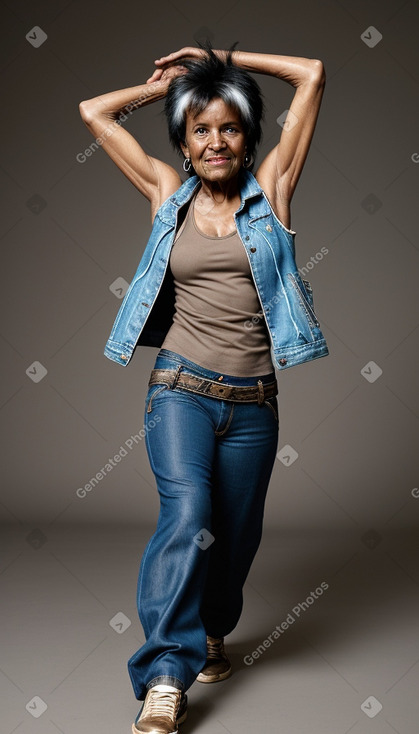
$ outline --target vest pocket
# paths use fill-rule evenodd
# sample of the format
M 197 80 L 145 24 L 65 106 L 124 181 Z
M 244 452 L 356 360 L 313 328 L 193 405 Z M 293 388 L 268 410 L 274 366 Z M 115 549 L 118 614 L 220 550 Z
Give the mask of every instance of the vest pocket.
M 309 283 L 308 281 L 303 281 L 299 282 L 299 277 L 291 273 L 286 274 L 291 282 L 309 321 L 310 325 L 319 327 L 320 325 L 315 314 L 313 307 L 313 298 L 311 285 L 309 284 L 309 289 L 306 293 L 303 283 Z
M 304 284 L 305 290 L 307 294 L 309 302 L 313 310 L 314 310 L 313 290 L 311 285 L 309 281 L 307 280 L 302 279 L 302 283 Z

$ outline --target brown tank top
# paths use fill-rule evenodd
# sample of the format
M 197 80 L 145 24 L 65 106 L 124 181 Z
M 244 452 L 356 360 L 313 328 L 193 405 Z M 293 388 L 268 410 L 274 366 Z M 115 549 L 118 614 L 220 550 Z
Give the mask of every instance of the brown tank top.
M 210 236 L 198 230 L 194 216 L 194 200 L 193 196 L 184 221 L 175 239 L 169 262 L 174 281 L 175 293 L 175 312 L 172 324 L 161 347 L 178 353 L 205 368 L 222 373 L 238 376 L 254 376 L 267 374 L 274 371 L 270 354 L 270 340 L 253 280 L 247 255 L 237 231 L 222 237 Z

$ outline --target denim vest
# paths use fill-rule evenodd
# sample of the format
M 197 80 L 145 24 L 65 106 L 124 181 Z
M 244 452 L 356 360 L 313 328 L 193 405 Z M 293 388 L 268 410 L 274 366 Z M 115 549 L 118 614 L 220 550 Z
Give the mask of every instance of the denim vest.
M 270 338 L 272 364 L 277 369 L 283 369 L 328 355 L 328 348 L 313 307 L 313 295 L 310 283 L 300 277 L 295 260 L 294 231 L 286 229 L 273 212 L 265 194 L 251 173 L 242 168 L 239 181 L 241 205 L 234 214 L 237 230 L 246 252 L 261 306 L 260 314 L 245 323 L 245 328 L 252 329 L 254 320 L 264 317 Z M 189 201 L 200 184 L 199 176 L 194 175 L 182 184 L 178 190 L 163 203 L 156 213 L 151 233 L 137 270 L 122 302 L 104 351 L 105 356 L 124 366 L 128 364 L 137 345 L 160 347 L 172 323 L 175 306 L 175 296 L 173 280 L 168 263 L 177 228 L 179 210 Z

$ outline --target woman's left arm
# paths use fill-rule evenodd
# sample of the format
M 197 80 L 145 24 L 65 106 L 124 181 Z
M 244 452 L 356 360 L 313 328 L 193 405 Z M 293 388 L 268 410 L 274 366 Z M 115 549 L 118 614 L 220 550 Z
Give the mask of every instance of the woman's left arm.
M 325 84 L 325 72 L 323 64 L 320 60 L 297 57 L 234 51 L 232 60 L 238 66 L 248 71 L 268 74 L 284 80 L 296 89 L 285 119 L 282 123 L 282 131 L 279 142 L 267 155 L 260 165 L 255 175 L 260 185 L 264 190 L 277 214 L 285 225 L 289 226 L 290 217 L 289 206 L 307 156 L 317 120 Z

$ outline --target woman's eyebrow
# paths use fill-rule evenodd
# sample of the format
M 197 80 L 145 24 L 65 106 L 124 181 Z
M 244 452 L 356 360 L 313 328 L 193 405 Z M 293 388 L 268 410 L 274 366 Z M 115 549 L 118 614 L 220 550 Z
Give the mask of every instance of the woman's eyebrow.
M 223 122 L 219 125 L 222 126 L 228 126 L 226 125 L 233 126 L 239 126 L 241 122 L 233 120 L 231 121 Z M 204 121 L 200 122 L 198 122 L 193 124 L 193 128 L 200 127 L 210 127 L 210 124 Z

